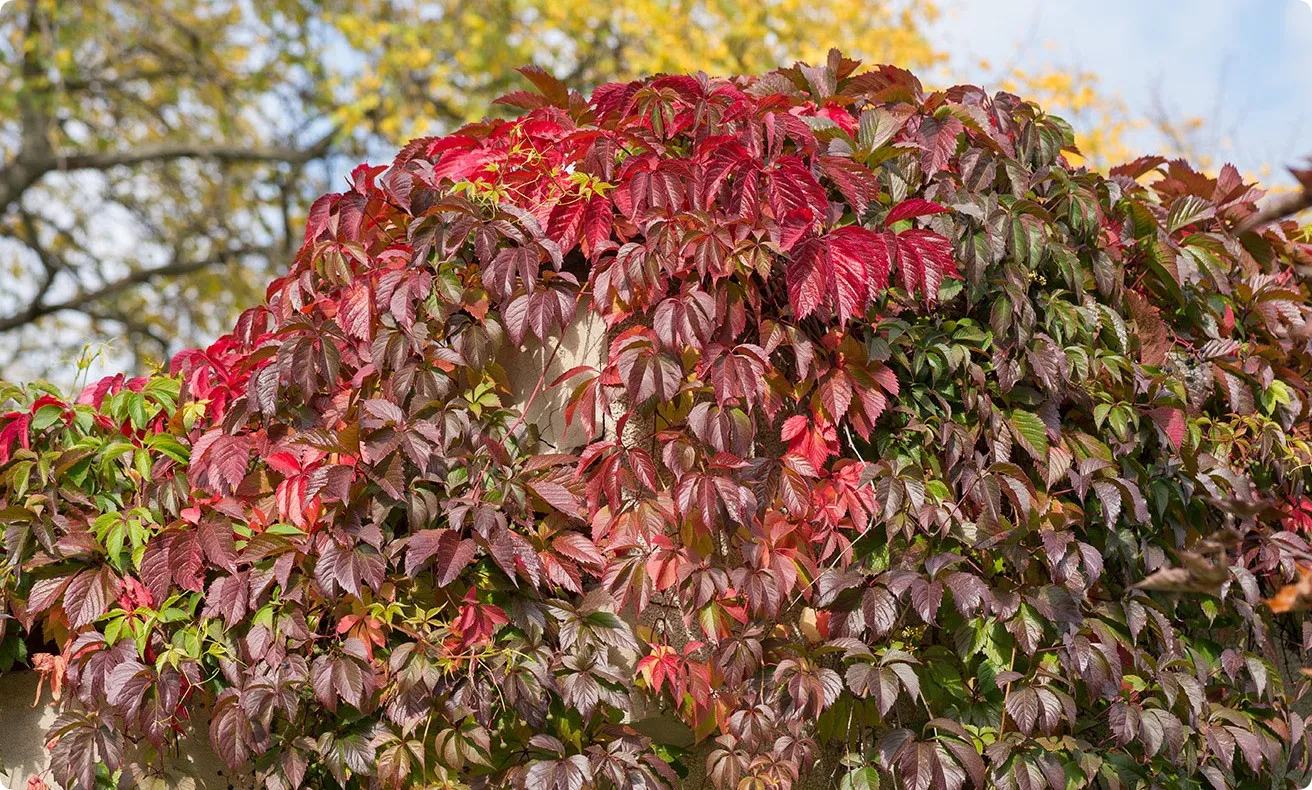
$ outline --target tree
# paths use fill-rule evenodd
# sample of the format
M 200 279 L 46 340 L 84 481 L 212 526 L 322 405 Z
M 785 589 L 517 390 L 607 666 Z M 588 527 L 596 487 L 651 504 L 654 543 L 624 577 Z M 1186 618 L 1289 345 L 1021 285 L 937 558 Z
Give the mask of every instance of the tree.
M 1229 167 L 1213 177 L 1154 156 L 1098 173 L 1074 164 L 1071 126 L 1014 95 L 965 86 L 930 92 L 906 69 L 860 66 L 834 51 L 825 60 L 749 77 L 663 76 L 602 85 L 587 99 L 541 71 L 504 101 L 525 114 L 410 142 L 389 167 L 359 166 L 345 191 L 315 200 L 290 271 L 216 343 L 175 356 L 169 376 L 105 378 L 74 398 L 15 386 L 0 417 L 0 585 L 0 657 L 19 662 L 38 632 L 63 659 L 72 701 L 50 732 L 61 781 L 86 788 L 116 769 L 162 770 L 178 720 L 206 709 L 216 750 L 278 787 L 508 786 L 536 790 L 670 786 L 703 767 L 715 788 L 790 787 L 819 764 L 851 788 L 1246 787 L 1308 779 L 1308 732 L 1287 662 L 1304 651 L 1298 625 L 1276 615 L 1312 607 L 1307 486 L 1312 458 L 1312 286 L 1296 224 L 1257 210 L 1261 191 Z M 528 343 L 553 347 L 581 315 L 605 322 L 608 348 L 551 382 L 543 369 L 526 400 L 563 387 L 583 444 L 553 446 L 528 425 L 506 375 Z
M 933 8 L 898 11 L 888 4 L 842 0 L 818 6 L 796 1 L 766 4 L 737 0 L 556 3 L 525 0 L 372 0 L 356 3 L 314 0 L 272 0 L 255 3 L 179 0 L 15 0 L 0 18 L 8 37 L 0 43 L 0 263 L 11 286 L 0 290 L 1 368 L 23 379 L 52 370 L 67 381 L 70 356 L 95 340 L 120 342 L 114 361 L 140 369 L 184 345 L 207 341 L 229 324 L 239 307 L 260 298 L 262 285 L 293 253 L 309 200 L 325 190 L 343 162 L 498 111 L 490 102 L 516 84 L 513 69 L 529 62 L 550 68 L 580 87 L 642 73 L 702 68 L 714 73 L 759 72 L 798 57 L 821 57 L 818 37 L 871 59 L 925 66 L 936 58 L 918 31 Z

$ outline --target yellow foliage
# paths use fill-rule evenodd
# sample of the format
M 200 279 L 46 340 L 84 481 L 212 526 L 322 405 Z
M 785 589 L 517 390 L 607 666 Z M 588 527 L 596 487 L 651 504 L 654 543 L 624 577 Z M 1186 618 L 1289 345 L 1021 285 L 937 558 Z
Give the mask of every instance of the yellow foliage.
M 621 3 L 604 0 L 501 0 L 461 1 L 369 0 L 346 11 L 324 17 L 366 64 L 372 81 L 356 78 L 350 102 L 365 102 L 376 96 L 377 131 L 393 142 L 485 116 L 492 98 L 525 85 L 513 70 L 527 63 L 540 65 L 582 90 L 600 82 L 654 73 L 681 73 L 702 70 L 712 74 L 759 73 L 800 59 L 821 63 L 832 46 L 865 61 L 924 67 L 942 60 L 921 32 L 938 12 L 930 2 L 895 10 L 890 3 L 842 0 L 819 4 L 805 0 L 643 0 Z M 379 96 L 379 83 L 393 89 Z

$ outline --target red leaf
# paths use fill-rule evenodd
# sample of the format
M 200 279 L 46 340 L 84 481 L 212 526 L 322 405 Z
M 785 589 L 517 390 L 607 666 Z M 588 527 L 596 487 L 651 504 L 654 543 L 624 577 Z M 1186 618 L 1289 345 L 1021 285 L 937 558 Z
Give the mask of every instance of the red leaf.
M 818 219 L 822 217 L 828 205 L 828 200 L 823 188 L 816 180 L 805 161 L 797 155 L 786 155 L 778 158 L 773 166 L 767 170 L 769 203 L 777 221 L 782 222 L 785 217 L 796 212 L 795 216 L 800 217 L 803 230 L 811 228 Z
M 611 201 L 603 195 L 595 194 L 587 202 L 587 207 L 583 217 L 582 238 L 584 252 L 591 258 L 596 258 L 599 253 L 604 250 L 611 235 L 613 223 L 613 213 Z
M 537 245 L 508 247 L 503 249 L 483 267 L 482 278 L 488 293 L 498 300 L 505 300 L 521 285 L 531 290 L 538 277 L 541 260 L 541 251 Z
M 405 567 L 407 575 L 414 577 L 420 568 L 430 560 L 435 558 L 434 568 L 438 586 L 445 587 L 451 584 L 468 565 L 472 562 L 477 550 L 477 545 L 473 540 L 461 539 L 459 531 L 451 529 L 422 530 L 411 537 L 408 544 Z
M 957 149 L 958 137 L 966 129 L 961 121 L 953 115 L 943 119 L 925 118 L 921 123 L 918 135 L 918 141 L 922 148 L 921 165 L 925 177 L 930 178 L 944 168 Z
M 805 415 L 796 415 L 787 419 L 781 428 L 781 439 L 788 443 L 788 451 L 804 458 L 816 469 L 821 469 L 829 457 L 838 452 L 837 432 L 833 425 L 822 421 L 813 424 Z
M 201 436 L 192 447 L 189 472 L 193 485 L 214 494 L 225 495 L 233 492 L 244 478 L 251 451 L 250 437 L 229 435 L 220 428 L 215 428 Z
M 327 194 L 316 199 L 309 210 L 306 221 L 304 240 L 307 244 L 318 239 L 327 225 L 330 211 L 339 196 L 332 194 Z
M 846 157 L 823 155 L 819 157 L 821 170 L 838 189 L 849 204 L 859 219 L 871 203 L 876 200 L 880 190 L 878 179 L 868 167 Z
M 921 229 L 910 229 L 897 235 L 898 265 L 900 277 L 904 287 L 910 291 L 920 290 L 926 304 L 932 306 L 936 303 L 940 285 L 945 277 L 960 278 L 953 257 L 952 245 L 946 238 L 932 231 Z
M 885 219 L 885 227 L 890 227 L 897 222 L 917 217 L 949 212 L 948 208 L 936 203 L 919 198 L 910 198 L 899 203 L 891 209 Z
M 236 571 L 237 553 L 232 525 L 216 517 L 202 522 L 197 529 L 197 540 L 206 558 L 210 563 L 231 573 Z
M 835 369 L 825 376 L 819 387 L 819 395 L 821 403 L 833 422 L 838 423 L 846 415 L 852 400 L 853 393 L 850 378 L 842 369 Z
M 804 318 L 823 305 L 834 313 L 841 324 L 865 311 L 874 295 L 887 287 L 887 247 L 879 234 L 858 226 L 846 226 L 835 230 L 823 237 L 812 237 L 802 242 L 794 250 L 785 274 L 791 304 L 797 318 Z
M 63 608 L 67 614 L 70 628 L 76 630 L 88 625 L 106 611 L 118 586 L 112 571 L 107 566 L 97 571 L 87 570 L 80 573 L 70 581 L 64 592 Z
M 546 480 L 540 480 L 528 483 L 529 489 L 541 499 L 553 508 L 572 517 L 582 517 L 582 500 L 562 484 Z
M 371 290 L 367 284 L 357 280 L 346 292 L 337 314 L 337 321 L 347 335 L 363 340 L 372 339 L 372 304 L 373 298 Z
M 249 597 L 249 571 L 243 571 L 235 575 L 221 577 L 212 582 L 205 598 L 204 616 L 220 616 L 230 628 L 244 617 L 248 609 Z
M 663 401 L 670 401 L 678 391 L 684 375 L 680 362 L 671 355 L 660 351 L 654 334 L 651 330 L 637 329 L 624 333 L 612 343 L 612 358 L 630 396 L 636 405 L 653 398 Z
M 588 538 L 580 533 L 574 532 L 565 532 L 557 535 L 553 540 L 552 546 L 559 553 L 582 564 L 592 566 L 599 569 L 605 564 L 605 558 L 594 543 Z
M 584 218 L 589 202 L 576 195 L 571 195 L 553 207 L 546 223 L 546 231 L 548 236 L 559 244 L 562 250 L 569 250 L 579 245 Z
M 468 646 L 485 643 L 490 640 L 497 627 L 509 622 L 503 610 L 495 605 L 478 603 L 475 593 L 472 588 L 466 594 L 459 614 L 451 628 L 460 634 L 462 644 Z
M 532 293 L 520 293 L 503 310 L 502 317 L 511 340 L 518 345 L 523 343 L 530 330 L 542 342 L 564 327 L 573 319 L 577 305 L 577 296 L 565 287 L 554 285 L 536 288 Z M 553 283 L 563 283 L 563 279 L 556 279 Z
M 1176 450 L 1180 450 L 1186 434 L 1187 426 L 1184 412 L 1179 409 L 1162 407 L 1149 410 L 1147 414 L 1162 430 Z
M 679 350 L 685 347 L 701 349 L 717 328 L 717 307 L 714 297 L 704 290 L 698 289 L 687 293 L 665 299 L 657 306 L 652 325 L 662 343 L 669 348 Z

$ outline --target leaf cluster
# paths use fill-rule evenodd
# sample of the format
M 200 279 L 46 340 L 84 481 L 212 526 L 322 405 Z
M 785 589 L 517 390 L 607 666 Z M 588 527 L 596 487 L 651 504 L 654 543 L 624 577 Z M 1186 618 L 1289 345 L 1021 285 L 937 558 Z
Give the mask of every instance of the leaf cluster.
M 25 661 L 25 635 L 56 643 L 71 699 L 49 736 L 60 781 L 79 788 L 162 771 L 181 723 L 205 710 L 217 753 L 271 787 L 521 787 L 527 790 L 670 787 L 703 770 L 715 788 L 788 788 L 812 770 L 838 771 L 843 788 L 1248 787 L 1305 776 L 1308 748 L 1296 683 L 1280 671 L 1305 638 L 1262 604 L 1309 557 L 1301 508 L 1308 459 L 1309 251 L 1288 223 L 1237 234 L 1260 193 L 1227 167 L 1214 177 L 1153 157 L 1099 175 L 1069 164 L 1070 127 L 1019 98 L 964 86 L 929 93 L 909 71 L 860 66 L 834 52 L 827 61 L 750 77 L 663 76 L 600 87 L 587 99 L 540 71 L 527 73 L 539 90 L 506 98 L 526 114 L 412 142 L 389 167 L 358 167 L 348 190 L 316 201 L 293 266 L 223 339 L 175 357 L 168 376 L 99 382 L 71 403 L 56 394 L 12 390 L 0 423 L 0 652 Z M 552 348 L 583 315 L 605 322 L 608 344 L 597 359 L 535 389 L 563 388 L 580 447 L 527 426 L 505 368 L 531 343 Z

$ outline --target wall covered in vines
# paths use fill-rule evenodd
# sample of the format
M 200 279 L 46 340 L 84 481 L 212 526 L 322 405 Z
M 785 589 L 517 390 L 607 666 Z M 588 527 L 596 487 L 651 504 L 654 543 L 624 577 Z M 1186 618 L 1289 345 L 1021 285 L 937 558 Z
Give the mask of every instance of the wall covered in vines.
M 525 70 L 537 88 L 501 100 L 525 113 L 409 144 L 390 167 L 358 167 L 347 190 L 314 203 L 300 254 L 228 335 L 146 379 L 107 378 L 73 398 L 16 386 L 0 393 L 0 661 L 39 668 L 62 689 L 62 712 L 49 737 L 58 780 L 83 789 L 168 775 L 174 740 L 188 720 L 205 715 L 215 751 L 272 788 L 513 787 L 537 790 L 680 787 L 690 775 L 716 788 L 790 788 L 809 772 L 843 788 L 1285 787 L 1307 775 L 1307 732 L 1297 706 L 1304 625 L 1263 602 L 1299 576 L 1308 552 L 1309 277 L 1312 253 L 1293 222 L 1243 230 L 1261 193 L 1227 166 L 1215 177 L 1154 157 L 1096 174 L 1069 164 L 1070 127 L 1019 98 L 966 86 L 931 92 L 898 67 L 864 69 L 835 53 L 828 62 L 751 77 L 661 76 L 577 94 L 541 72 Z M 512 388 L 514 359 L 556 359 L 566 330 L 586 319 L 605 323 L 595 362 Z M 523 412 L 552 397 L 570 430 L 545 432 Z M 1293 586 L 1275 608 L 1298 610 L 1312 595 Z

